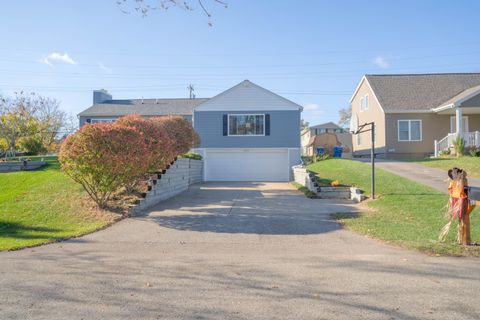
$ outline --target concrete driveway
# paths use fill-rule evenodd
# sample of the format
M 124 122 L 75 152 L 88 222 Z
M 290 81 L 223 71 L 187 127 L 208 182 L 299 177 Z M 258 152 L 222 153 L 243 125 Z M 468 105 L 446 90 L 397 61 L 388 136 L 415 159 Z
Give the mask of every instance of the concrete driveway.
M 156 207 L 147 216 L 124 220 L 105 230 L 70 241 L 14 252 L 0 252 L 0 319 L 282 319 L 477 319 L 480 312 L 478 297 L 480 290 L 480 259 L 433 257 L 397 249 L 342 229 L 328 217 L 331 212 L 356 212 L 357 207 L 348 202 L 307 199 L 287 183 L 210 183 L 195 186 L 185 193 Z

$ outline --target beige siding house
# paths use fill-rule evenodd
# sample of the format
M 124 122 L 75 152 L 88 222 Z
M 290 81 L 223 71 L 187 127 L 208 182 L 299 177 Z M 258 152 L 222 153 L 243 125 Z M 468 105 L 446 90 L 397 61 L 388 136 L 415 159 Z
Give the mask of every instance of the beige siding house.
M 318 153 L 318 148 L 321 148 L 328 153 L 332 152 L 334 147 L 342 147 L 342 157 L 351 158 L 352 148 L 352 134 L 347 130 L 332 122 L 322 124 L 303 129 L 301 133 L 301 150 L 302 156 L 312 156 L 316 153 Z
M 408 157 L 421 157 L 436 154 L 451 147 L 453 139 L 459 134 L 465 139 L 467 146 L 473 146 L 480 147 L 480 73 L 454 73 L 450 74 L 411 74 L 389 75 L 364 75 L 350 100 L 353 120 L 358 119 L 358 125 L 374 121 L 376 130 L 375 143 L 375 151 L 377 155 L 393 158 Z M 370 131 L 353 136 L 353 148 L 354 156 L 369 155 L 371 144 Z

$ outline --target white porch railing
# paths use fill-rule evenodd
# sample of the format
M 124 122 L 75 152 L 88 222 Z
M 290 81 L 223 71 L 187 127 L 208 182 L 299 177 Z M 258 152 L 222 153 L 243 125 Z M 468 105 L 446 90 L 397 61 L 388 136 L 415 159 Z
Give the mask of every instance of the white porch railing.
M 453 146 L 453 142 L 458 133 L 449 133 L 448 135 L 440 140 L 434 140 L 435 152 L 435 156 L 438 156 L 441 151 L 446 150 Z M 480 148 L 480 134 L 479 130 L 474 132 L 465 132 L 460 134 L 465 141 L 465 147 L 475 147 Z

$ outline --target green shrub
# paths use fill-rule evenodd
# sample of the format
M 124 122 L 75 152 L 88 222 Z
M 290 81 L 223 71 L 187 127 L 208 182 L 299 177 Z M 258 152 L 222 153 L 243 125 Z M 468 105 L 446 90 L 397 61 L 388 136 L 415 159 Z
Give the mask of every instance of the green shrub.
M 442 156 L 446 156 L 450 155 L 451 152 L 450 149 L 445 149 L 447 150 L 443 150 L 439 151 L 439 155 Z
M 46 147 L 45 147 L 39 139 L 34 137 L 29 137 L 25 139 L 24 139 L 19 142 L 20 148 L 25 151 L 28 155 L 34 155 L 45 154 L 47 151 Z
M 475 147 L 472 147 L 469 151 L 470 156 L 475 157 L 480 157 L 480 149 Z
M 183 158 L 187 158 L 197 160 L 202 160 L 202 156 L 198 153 L 193 152 L 190 152 L 183 154 L 178 157 Z
M 457 156 L 463 156 L 465 151 L 465 140 L 459 135 L 457 135 L 454 139 L 452 143 Z

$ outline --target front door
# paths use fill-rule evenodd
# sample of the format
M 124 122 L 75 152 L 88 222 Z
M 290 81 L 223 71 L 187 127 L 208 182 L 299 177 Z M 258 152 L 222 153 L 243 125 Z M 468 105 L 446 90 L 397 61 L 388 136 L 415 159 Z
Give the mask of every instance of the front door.
M 455 116 L 451 116 L 450 119 L 450 133 L 456 133 L 456 118 Z M 468 120 L 468 116 L 463 116 L 462 119 L 462 126 L 463 132 L 469 132 Z

